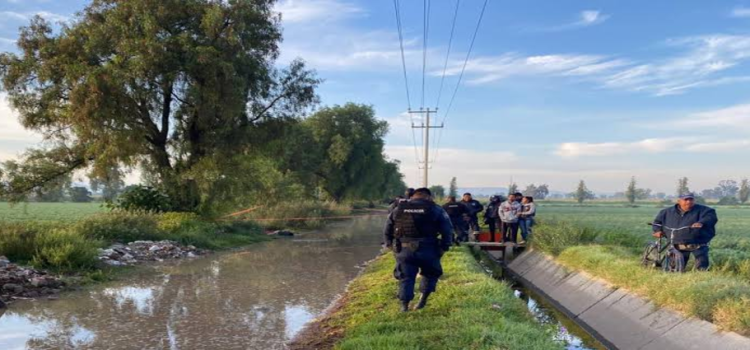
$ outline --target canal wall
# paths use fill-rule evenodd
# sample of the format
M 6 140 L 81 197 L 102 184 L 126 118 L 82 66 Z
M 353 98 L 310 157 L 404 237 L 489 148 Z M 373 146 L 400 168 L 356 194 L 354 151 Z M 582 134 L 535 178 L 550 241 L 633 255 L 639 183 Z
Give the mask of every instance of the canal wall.
M 610 348 L 626 350 L 635 349 L 643 350 L 690 349 L 702 350 L 711 349 L 733 350 L 750 349 L 750 339 L 731 332 L 721 332 L 711 323 L 693 318 L 687 318 L 673 311 L 658 307 L 647 300 L 632 294 L 625 290 L 616 288 L 583 273 L 570 271 L 554 261 L 543 253 L 531 250 L 523 253 L 507 265 L 507 270 L 515 279 L 542 296 Z

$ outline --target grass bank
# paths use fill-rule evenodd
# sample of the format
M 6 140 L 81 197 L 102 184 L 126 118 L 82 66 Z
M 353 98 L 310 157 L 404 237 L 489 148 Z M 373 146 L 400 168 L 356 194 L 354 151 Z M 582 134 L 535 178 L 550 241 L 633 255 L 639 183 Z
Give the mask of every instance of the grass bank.
M 515 297 L 510 287 L 494 280 L 484 272 L 466 247 L 446 253 L 443 262 L 445 274 L 438 285 L 438 292 L 432 296 L 426 309 L 405 313 L 399 313 L 396 295 L 397 284 L 392 275 L 394 260 L 392 254 L 383 255 L 371 262 L 362 275 L 353 281 L 339 303 L 328 315 L 309 326 L 292 345 L 294 349 L 398 349 L 562 349 L 563 345 L 553 341 L 551 331 L 535 322 L 523 303 Z
M 667 273 L 641 266 L 640 257 L 643 248 L 641 240 L 636 240 L 629 232 L 616 229 L 602 229 L 577 223 L 548 221 L 535 228 L 532 244 L 535 248 L 553 255 L 558 262 L 570 269 L 583 271 L 607 282 L 618 288 L 624 288 L 650 300 L 660 306 L 675 310 L 687 316 L 693 316 L 712 322 L 724 330 L 734 331 L 744 335 L 750 335 L 750 283 L 747 272 L 747 260 L 740 258 L 735 261 L 721 255 L 721 251 L 712 253 L 716 266 L 713 271 L 704 272 L 692 271 L 681 274 Z
M 0 255 L 4 255 L 14 262 L 23 264 L 27 263 L 39 268 L 45 268 L 63 272 L 85 271 L 95 269 L 97 261 L 97 250 L 115 242 L 126 243 L 138 240 L 172 240 L 184 244 L 210 249 L 221 249 L 251 244 L 268 239 L 259 225 L 245 221 L 207 221 L 194 214 L 184 213 L 166 213 L 160 214 L 146 213 L 111 212 L 92 215 L 72 223 L 64 222 L 0 222 Z

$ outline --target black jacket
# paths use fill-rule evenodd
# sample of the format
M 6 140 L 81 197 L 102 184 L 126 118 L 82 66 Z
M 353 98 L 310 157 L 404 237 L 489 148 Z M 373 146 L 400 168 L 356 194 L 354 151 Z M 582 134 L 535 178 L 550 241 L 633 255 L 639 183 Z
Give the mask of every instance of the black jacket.
M 500 206 L 501 202 L 491 202 L 487 205 L 486 210 L 484 216 L 486 221 L 491 219 L 492 220 L 497 220 L 499 217 L 498 210 Z
M 704 226 L 701 229 L 695 228 L 680 230 L 675 232 L 674 241 L 675 244 L 705 244 L 710 242 L 716 234 L 715 227 L 718 221 L 717 215 L 715 210 L 709 207 L 699 204 L 695 204 L 691 210 L 683 213 L 678 205 L 663 209 L 659 212 L 654 221 L 654 224 L 658 224 L 675 229 L 690 226 L 696 223 L 700 223 Z M 670 229 L 654 226 L 654 232 L 663 231 L 668 238 L 671 233 Z
M 439 206 L 430 201 L 431 205 L 430 220 L 435 221 L 437 229 L 440 234 L 440 239 L 439 244 L 446 250 L 451 247 L 453 235 L 453 226 L 450 219 L 445 211 Z M 395 229 L 395 217 L 398 210 L 394 210 L 388 217 L 383 232 L 384 243 L 389 247 L 392 246 L 395 237 L 394 233 Z M 414 200 L 420 202 L 425 200 Z
M 452 221 L 455 222 L 463 220 L 464 215 L 470 215 L 470 210 L 464 203 L 460 202 L 450 202 L 443 205 L 442 207 L 446 212 L 449 216 Z
M 467 202 L 462 200 L 461 202 L 469 208 L 469 215 L 472 217 L 476 217 L 478 213 L 482 212 L 484 208 L 482 204 L 478 201 L 473 199 L 472 200 Z

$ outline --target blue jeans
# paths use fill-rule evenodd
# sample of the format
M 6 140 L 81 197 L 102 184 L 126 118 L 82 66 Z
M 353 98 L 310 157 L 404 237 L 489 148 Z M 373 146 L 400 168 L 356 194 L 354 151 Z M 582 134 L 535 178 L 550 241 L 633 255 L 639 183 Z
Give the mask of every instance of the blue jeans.
M 683 267 L 687 266 L 691 253 L 695 258 L 695 268 L 698 270 L 707 270 L 709 266 L 709 246 L 704 246 L 692 251 L 686 250 L 680 250 L 680 253 L 682 253 L 683 259 Z
M 528 237 L 531 233 L 531 229 L 534 223 L 534 219 L 531 217 L 527 218 L 525 218 L 519 219 L 519 225 L 521 232 L 522 238 L 524 241 L 528 239 Z

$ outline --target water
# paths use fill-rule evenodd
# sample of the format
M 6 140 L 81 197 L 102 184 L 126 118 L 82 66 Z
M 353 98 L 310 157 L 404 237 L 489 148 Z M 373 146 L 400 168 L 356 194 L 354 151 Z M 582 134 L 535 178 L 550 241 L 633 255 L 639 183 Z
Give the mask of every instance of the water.
M 481 264 L 489 274 L 500 280 L 510 283 L 516 297 L 524 301 L 528 309 L 537 322 L 547 327 L 553 328 L 553 339 L 563 344 L 567 350 L 608 350 L 605 346 L 564 314 L 545 302 L 543 298 L 507 277 L 501 267 L 497 264 L 485 253 L 480 253 L 478 257 Z
M 205 348 L 228 349 L 283 349 L 285 343 L 299 332 L 305 323 L 322 313 L 360 270 L 362 264 L 378 254 L 383 217 L 372 217 L 331 224 L 324 230 L 291 239 L 281 239 L 253 246 L 241 251 L 214 254 L 205 258 L 159 265 L 141 269 L 137 273 L 122 280 L 63 295 L 56 301 L 15 302 L 0 318 L 0 349 L 192 349 Z

